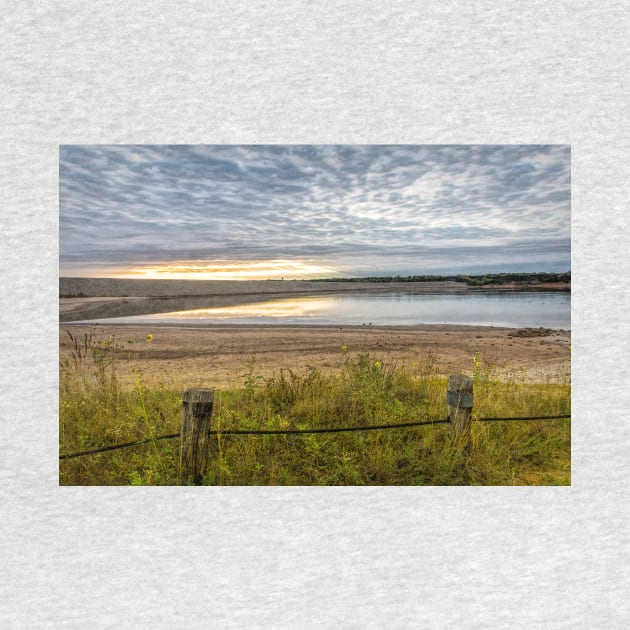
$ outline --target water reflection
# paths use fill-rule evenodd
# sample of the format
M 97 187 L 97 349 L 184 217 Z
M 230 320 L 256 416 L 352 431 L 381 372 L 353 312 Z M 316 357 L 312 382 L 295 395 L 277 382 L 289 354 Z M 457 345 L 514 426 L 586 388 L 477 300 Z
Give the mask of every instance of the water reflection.
M 463 294 L 411 294 L 401 293 L 379 294 L 346 294 L 265 300 L 253 303 L 193 309 L 114 319 L 121 323 L 190 323 L 283 324 L 405 325 L 422 324 L 457 324 L 526 327 L 570 328 L 570 293 L 494 293 L 488 292 Z
M 258 303 L 252 303 L 216 308 L 204 308 L 149 316 L 154 319 L 158 318 L 171 317 L 178 319 L 240 319 L 244 318 L 251 319 L 268 318 L 274 320 L 280 318 L 309 318 L 325 312 L 333 313 L 335 302 L 334 298 L 326 297 L 315 297 L 311 296 L 294 299 L 281 299 Z

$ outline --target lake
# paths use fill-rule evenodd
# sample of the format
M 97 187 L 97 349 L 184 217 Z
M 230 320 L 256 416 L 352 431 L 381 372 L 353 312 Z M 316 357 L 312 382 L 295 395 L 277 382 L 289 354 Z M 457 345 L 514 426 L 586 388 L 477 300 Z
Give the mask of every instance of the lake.
M 462 294 L 414 294 L 397 292 L 380 294 L 338 294 L 288 298 L 216 308 L 204 308 L 106 319 L 107 323 L 192 324 L 229 324 L 388 325 L 442 324 L 477 325 L 513 327 L 543 327 L 557 329 L 570 329 L 571 298 L 569 292 L 473 292 Z

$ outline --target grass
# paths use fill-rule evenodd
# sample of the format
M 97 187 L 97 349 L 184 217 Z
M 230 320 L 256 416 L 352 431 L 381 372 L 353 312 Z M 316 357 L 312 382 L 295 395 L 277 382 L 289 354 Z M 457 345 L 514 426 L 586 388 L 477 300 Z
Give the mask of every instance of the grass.
M 547 421 L 473 423 L 469 444 L 452 435 L 448 424 L 405 429 L 297 436 L 216 436 L 211 438 L 209 465 L 203 483 L 215 485 L 570 485 L 570 419 Z M 80 339 L 72 338 L 72 355 L 60 364 L 60 454 L 137 440 L 150 439 L 145 445 L 60 461 L 60 485 L 176 485 L 179 439 L 154 441 L 157 436 L 180 431 L 182 392 L 164 384 L 150 388 L 144 385 L 142 373 L 136 369 L 134 387 L 122 387 L 116 375 L 120 361 L 132 361 L 125 351 L 130 341 L 86 335 Z M 436 361 L 429 355 L 411 369 L 388 365 L 364 352 L 350 356 L 343 345 L 344 366 L 335 372 L 308 367 L 296 372 L 287 370 L 265 380 L 257 374 L 255 356 L 244 367 L 241 387 L 216 391 L 212 426 L 216 429 L 301 429 L 408 422 L 446 418 L 446 378 L 440 376 Z M 501 376 L 477 354 L 472 358 L 475 404 L 472 418 L 570 414 L 570 383 L 527 383 L 520 372 Z M 151 335 L 146 340 L 146 351 L 150 353 Z

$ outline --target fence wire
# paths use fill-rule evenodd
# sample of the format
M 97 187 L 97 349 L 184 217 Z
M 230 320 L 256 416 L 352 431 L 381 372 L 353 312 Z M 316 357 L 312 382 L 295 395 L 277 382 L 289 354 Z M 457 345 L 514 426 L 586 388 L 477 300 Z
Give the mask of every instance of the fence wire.
M 450 423 L 450 417 L 443 419 L 406 423 L 344 427 L 312 429 L 285 429 L 253 430 L 210 430 L 208 435 L 298 435 L 349 432 L 406 428 Z M 69 454 L 60 455 L 58 459 L 63 460 L 109 451 L 127 448 L 145 444 L 160 440 L 172 439 L 181 437 L 180 432 L 116 445 L 107 446 Z M 478 418 L 474 421 L 478 422 L 519 421 L 549 420 L 571 418 L 570 414 L 549 416 L 503 417 Z

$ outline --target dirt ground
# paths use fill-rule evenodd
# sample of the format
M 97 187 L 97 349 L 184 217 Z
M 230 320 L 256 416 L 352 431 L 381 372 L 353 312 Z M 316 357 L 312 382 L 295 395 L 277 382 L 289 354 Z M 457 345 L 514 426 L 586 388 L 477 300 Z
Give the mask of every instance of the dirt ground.
M 485 362 L 495 364 L 500 371 L 521 371 L 529 381 L 568 381 L 570 374 L 570 332 L 545 329 L 518 329 L 472 326 L 425 325 L 409 327 L 335 326 L 215 326 L 193 327 L 134 325 L 99 325 L 94 332 L 91 326 L 61 323 L 60 328 L 60 360 L 71 358 L 72 344 L 68 331 L 81 342 L 92 332 L 101 342 L 109 337 L 111 347 L 117 348 L 119 374 L 124 384 L 131 385 L 139 372 L 146 384 L 180 387 L 222 387 L 243 384 L 250 367 L 253 376 L 269 377 L 283 369 L 303 370 L 308 365 L 324 370 L 339 368 L 347 358 L 366 351 L 376 360 L 404 367 L 420 374 L 427 362 L 435 363 L 443 375 L 461 372 L 471 375 L 473 366 L 472 358 L 477 351 Z M 153 335 L 152 341 L 147 343 L 147 334 Z

